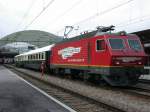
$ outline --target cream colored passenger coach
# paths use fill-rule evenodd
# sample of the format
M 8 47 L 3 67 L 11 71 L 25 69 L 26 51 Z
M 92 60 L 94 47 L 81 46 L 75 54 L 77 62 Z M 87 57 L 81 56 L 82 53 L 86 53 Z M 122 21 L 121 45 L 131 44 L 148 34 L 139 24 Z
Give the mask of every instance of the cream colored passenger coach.
M 46 61 L 45 62 L 48 60 L 51 50 L 51 48 L 55 45 L 53 44 L 45 47 L 44 47 L 34 50 L 24 53 L 23 53 L 19 55 L 15 56 L 15 60 L 16 66 L 27 67 L 27 68 L 40 69 L 40 63 L 41 65 L 42 61 Z

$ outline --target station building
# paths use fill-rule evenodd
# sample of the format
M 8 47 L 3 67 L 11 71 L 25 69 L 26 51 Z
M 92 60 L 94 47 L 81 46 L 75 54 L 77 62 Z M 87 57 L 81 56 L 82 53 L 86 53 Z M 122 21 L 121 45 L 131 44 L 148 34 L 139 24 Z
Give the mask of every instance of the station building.
M 15 59 L 13 59 L 15 55 L 32 50 L 49 45 L 62 40 L 62 38 L 53 34 L 47 32 L 35 30 L 28 30 L 26 31 L 22 31 L 11 34 L 6 36 L 1 39 L 0 40 L 0 61 L 1 65 L 3 63 L 12 63 L 14 62 L 13 60 Z

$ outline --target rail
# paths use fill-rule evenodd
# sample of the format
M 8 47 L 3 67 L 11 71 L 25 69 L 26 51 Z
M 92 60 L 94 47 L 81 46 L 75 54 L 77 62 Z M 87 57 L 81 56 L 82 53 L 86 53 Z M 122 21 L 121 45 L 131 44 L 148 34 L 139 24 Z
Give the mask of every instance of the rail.
M 96 100 L 91 98 L 87 96 L 85 96 L 79 93 L 69 90 L 64 87 L 64 88 L 61 87 L 45 81 L 33 76 L 29 75 L 26 73 L 20 71 L 12 67 L 8 66 L 6 66 L 7 68 L 12 69 L 15 73 L 24 78 L 28 81 L 34 84 L 38 87 L 40 88 L 52 96 L 56 97 L 56 98 L 61 100 L 63 102 L 71 106 L 73 109 L 78 111 L 79 112 L 96 112 L 100 111 L 115 112 L 126 112 L 126 111 L 112 105 L 110 105 L 102 101 Z

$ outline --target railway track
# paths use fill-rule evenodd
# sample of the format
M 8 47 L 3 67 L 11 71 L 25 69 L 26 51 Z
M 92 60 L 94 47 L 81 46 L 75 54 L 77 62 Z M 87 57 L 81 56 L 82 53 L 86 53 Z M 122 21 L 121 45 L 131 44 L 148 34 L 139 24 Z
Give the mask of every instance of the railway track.
M 139 82 L 142 83 L 146 84 L 150 84 L 150 80 L 142 79 L 140 79 Z
M 131 95 L 139 97 L 145 99 L 150 99 L 150 90 L 148 89 L 142 88 L 139 86 L 132 86 L 134 87 L 130 87 L 123 89 L 121 89 L 121 91 Z
M 137 85 L 126 88 L 125 91 L 126 91 L 132 94 L 145 98 L 150 98 L 150 80 L 142 79 L 140 79 L 138 84 Z
M 68 105 L 72 108 L 78 112 L 125 112 L 125 111 L 111 105 L 109 105 L 103 102 L 98 101 L 94 99 L 90 98 L 86 96 L 84 96 L 78 93 L 76 93 L 67 89 L 60 87 L 56 85 L 55 85 L 42 81 L 39 79 L 21 72 L 17 70 L 10 67 L 9 68 L 9 69 L 25 79 L 26 80 L 33 84 L 44 91 L 48 94 L 54 97 L 64 103 Z M 8 66 L 7 67 L 8 69 Z

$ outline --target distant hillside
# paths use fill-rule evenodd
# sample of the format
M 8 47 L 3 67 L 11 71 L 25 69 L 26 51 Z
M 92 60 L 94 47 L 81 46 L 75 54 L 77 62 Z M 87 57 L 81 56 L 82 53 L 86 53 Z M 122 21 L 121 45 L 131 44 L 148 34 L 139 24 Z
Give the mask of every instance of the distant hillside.
M 4 37 L 5 38 L 0 39 L 0 46 L 2 46 L 8 43 L 17 42 L 26 42 L 34 45 L 40 47 L 46 46 L 56 42 L 58 42 L 62 40 L 62 38 L 50 33 L 42 31 L 34 30 L 25 30 L 27 31 L 22 31 L 14 33 Z

